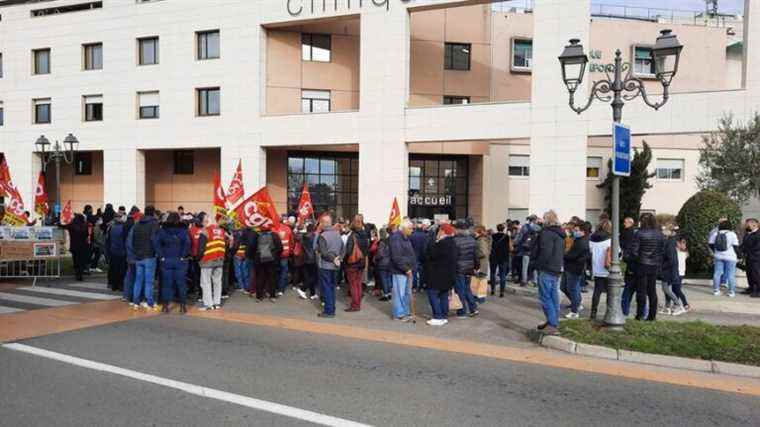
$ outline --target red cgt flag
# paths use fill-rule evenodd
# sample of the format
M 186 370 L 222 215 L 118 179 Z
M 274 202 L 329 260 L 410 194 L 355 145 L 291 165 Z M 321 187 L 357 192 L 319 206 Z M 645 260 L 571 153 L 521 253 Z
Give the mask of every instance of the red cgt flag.
M 69 200 L 64 207 L 61 213 L 60 223 L 63 225 L 66 225 L 71 223 L 73 219 L 73 211 L 71 205 L 71 201 Z
M 35 212 L 41 217 L 45 217 L 49 212 L 48 195 L 45 186 L 45 174 L 42 172 L 40 172 L 36 189 L 35 196 Z
M 314 214 L 314 211 L 307 183 L 304 184 L 298 207 L 298 223 L 302 224 L 308 219 L 313 218 Z
M 6 196 L 11 194 L 13 187 L 12 181 L 7 162 L 4 156 L 0 160 L 0 196 Z
M 242 161 L 239 161 L 236 171 L 230 184 L 229 188 L 227 192 L 227 208 L 230 210 L 234 210 L 238 203 L 244 199 L 244 189 L 242 169 Z
M 5 189 L 8 200 L 6 202 L 4 214 L 2 218 L 2 223 L 6 225 L 15 226 L 26 226 L 29 219 L 25 212 L 25 208 L 20 194 L 16 187 Z
M 214 189 L 213 208 L 216 220 L 218 221 L 228 215 L 227 206 L 227 199 L 224 190 L 221 185 L 219 174 L 217 173 L 214 177 Z
M 392 208 L 390 213 L 388 225 L 391 226 L 391 225 L 400 226 L 401 224 L 401 214 L 398 203 L 397 198 L 394 197 Z
M 238 205 L 234 212 L 234 216 L 239 226 L 250 227 L 256 229 L 274 229 L 280 225 L 280 218 L 276 211 L 274 203 L 271 198 L 266 187 L 263 188 Z

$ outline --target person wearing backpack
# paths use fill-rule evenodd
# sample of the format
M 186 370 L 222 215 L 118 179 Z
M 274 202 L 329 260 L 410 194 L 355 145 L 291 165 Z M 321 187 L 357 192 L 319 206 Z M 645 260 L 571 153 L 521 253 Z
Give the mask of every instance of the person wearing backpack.
M 170 305 L 176 293 L 179 297 L 180 313 L 184 315 L 187 311 L 186 305 L 187 295 L 187 276 L 188 260 L 190 252 L 190 239 L 185 225 L 180 222 L 179 213 L 171 212 L 157 234 L 156 241 L 156 254 L 161 263 L 162 286 L 161 290 L 163 303 L 162 313 L 170 313 Z
M 736 294 L 736 267 L 738 260 L 738 255 L 739 241 L 731 223 L 725 218 L 721 218 L 719 223 L 717 232 L 713 234 L 708 241 L 709 246 L 713 253 L 714 259 L 713 290 L 713 295 L 720 296 L 721 294 L 720 290 L 721 278 L 725 280 L 729 288 L 729 292 L 727 296 L 733 298 Z
M 365 268 L 367 255 L 369 252 L 369 237 L 367 234 L 361 217 L 357 215 L 352 222 L 346 243 L 344 266 L 345 266 L 345 272 L 349 286 L 351 298 L 350 307 L 345 310 L 347 312 L 358 312 L 361 308 L 361 302 L 363 293 L 362 284 L 363 273 Z
M 265 224 L 261 228 L 259 233 L 248 246 L 248 250 L 250 254 L 249 258 L 253 259 L 255 275 L 256 293 L 256 301 L 261 303 L 268 293 L 271 303 L 276 302 L 276 277 L 280 264 L 282 250 L 282 243 L 278 234 L 272 231 L 271 225 Z

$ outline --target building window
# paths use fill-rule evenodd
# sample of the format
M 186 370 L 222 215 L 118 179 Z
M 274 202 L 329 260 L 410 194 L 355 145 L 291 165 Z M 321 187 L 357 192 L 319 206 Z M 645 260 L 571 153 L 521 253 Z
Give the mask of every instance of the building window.
M 160 100 L 158 91 L 153 91 L 149 92 L 138 92 L 138 109 L 139 107 L 138 115 L 139 119 L 159 119 L 159 112 Z
M 289 152 L 287 169 L 288 193 L 288 212 L 296 212 L 305 182 L 310 192 L 316 217 L 325 212 L 332 211 L 336 217 L 351 218 L 358 212 L 358 182 L 359 164 L 358 153 L 333 153 Z
M 449 219 L 466 218 L 468 214 L 469 168 L 468 156 L 448 156 L 415 154 L 410 156 L 409 163 L 409 179 L 408 208 L 409 216 L 413 218 L 425 218 L 434 219 L 436 215 L 447 215 Z
M 682 181 L 684 178 L 684 159 L 657 159 L 656 168 L 657 179 L 667 181 Z
M 220 115 L 220 88 L 207 88 L 197 89 L 197 116 L 216 116 Z
M 508 172 L 509 176 L 518 177 L 528 177 L 530 174 L 530 155 L 509 155 L 509 161 Z
M 194 150 L 179 150 L 174 152 L 174 175 L 194 175 Z
M 51 50 L 48 48 L 44 49 L 39 49 L 33 50 L 33 74 L 37 75 L 46 74 L 50 74 L 51 70 L 50 62 Z
M 138 39 L 139 61 L 139 65 L 154 65 L 159 63 L 159 37 L 149 37 L 147 38 L 142 38 Z
M 216 59 L 220 58 L 220 34 L 219 30 L 215 30 L 211 31 L 197 32 L 197 59 L 200 60 Z
M 302 113 L 322 113 L 331 111 L 330 91 L 318 90 L 302 90 Z
M 34 111 L 34 124 L 47 124 L 51 123 L 52 119 L 51 104 L 51 99 L 47 98 L 48 99 L 37 99 L 33 101 Z
M 58 6 L 42 9 L 31 10 L 31 17 L 38 17 L 56 15 L 67 13 L 85 11 L 102 8 L 102 1 L 94 1 L 90 2 L 61 6 Z
M 85 121 L 89 122 L 96 121 L 103 121 L 103 102 L 102 95 L 93 95 L 91 96 L 83 96 L 84 105 Z
M 100 70 L 103 68 L 102 53 L 102 43 L 83 44 L 84 62 L 84 70 Z
M 331 62 L 331 35 L 327 34 L 320 34 L 302 33 L 302 61 Z
M 634 46 L 634 72 L 637 76 L 652 77 L 656 75 L 655 66 L 652 57 L 652 48 L 647 47 Z
M 470 70 L 471 63 L 470 59 L 471 55 L 471 44 L 455 43 L 445 43 L 445 48 L 444 69 L 449 70 L 460 70 L 465 71 Z
M 470 97 L 462 96 L 444 96 L 443 99 L 443 104 L 446 105 L 469 104 L 470 102 Z
M 587 157 L 586 177 L 590 179 L 598 179 L 601 177 L 602 157 Z
M 511 67 L 512 71 L 524 72 L 532 70 L 532 40 L 528 39 L 512 39 L 512 60 Z
M 77 152 L 75 156 L 75 175 L 92 175 L 92 152 Z

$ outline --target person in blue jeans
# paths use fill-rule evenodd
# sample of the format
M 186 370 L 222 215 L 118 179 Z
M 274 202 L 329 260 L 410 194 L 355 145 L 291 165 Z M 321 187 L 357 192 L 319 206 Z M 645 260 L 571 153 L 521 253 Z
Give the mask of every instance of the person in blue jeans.
M 454 237 L 454 242 L 457 248 L 457 269 L 456 280 L 454 289 L 462 304 L 462 308 L 457 311 L 458 318 L 473 317 L 480 315 L 477 306 L 477 302 L 471 291 L 470 282 L 471 278 L 479 268 L 478 260 L 477 242 L 469 230 L 466 222 L 461 220 L 456 222 L 457 233 Z
M 531 258 L 534 262 L 538 273 L 539 295 L 546 321 L 538 326 L 537 330 L 542 330 L 547 334 L 555 336 L 558 332 L 560 305 L 558 283 L 563 270 L 565 232 L 561 229 L 558 217 L 554 211 L 547 211 L 543 218 L 544 225 L 536 240 L 531 252 Z
M 340 234 L 332 225 L 332 217 L 329 215 L 323 215 L 320 220 L 321 233 L 317 240 L 317 263 L 319 271 L 319 283 L 324 301 L 324 310 L 318 314 L 319 317 L 328 318 L 333 318 L 335 315 L 335 305 L 336 273 L 341 265 L 344 257 L 344 246 Z
M 250 290 L 252 273 L 252 262 L 247 256 L 247 250 L 253 239 L 253 232 L 250 228 L 246 227 L 235 231 L 233 243 L 231 250 L 233 257 L 233 265 L 236 282 L 236 289 L 242 290 L 244 294 L 249 294 Z
M 161 293 L 163 304 L 162 312 L 169 313 L 171 303 L 177 294 L 179 298 L 180 313 L 186 313 L 188 259 L 190 254 L 190 240 L 188 231 L 186 226 L 180 222 L 179 214 L 175 212 L 170 212 L 166 221 L 158 232 L 155 241 L 155 249 L 157 257 L 161 262 L 161 278 L 162 282 Z
M 394 319 L 400 320 L 406 322 L 413 320 L 411 313 L 411 287 L 413 278 L 413 274 L 417 261 L 415 251 L 410 239 L 413 225 L 409 220 L 404 220 L 397 231 L 393 232 L 389 238 L 389 246 L 390 252 L 392 281 L 393 285 L 392 294 L 392 314 Z
M 128 258 L 135 259 L 135 281 L 133 289 L 133 308 L 137 309 L 140 302 L 141 295 L 144 294 L 147 304 L 143 303 L 141 306 L 150 310 L 158 310 L 158 307 L 154 304 L 153 285 L 155 277 L 156 264 L 155 241 L 159 227 L 158 221 L 155 216 L 155 208 L 152 206 L 146 206 L 144 217 L 131 228 L 127 240 L 127 244 Z
M 724 279 L 729 288 L 728 297 L 735 297 L 736 293 L 736 267 L 738 260 L 738 253 L 739 241 L 737 236 L 733 229 L 733 225 L 725 218 L 721 218 L 716 232 L 712 232 L 708 242 L 714 258 L 713 293 L 716 297 L 721 295 L 720 286 Z

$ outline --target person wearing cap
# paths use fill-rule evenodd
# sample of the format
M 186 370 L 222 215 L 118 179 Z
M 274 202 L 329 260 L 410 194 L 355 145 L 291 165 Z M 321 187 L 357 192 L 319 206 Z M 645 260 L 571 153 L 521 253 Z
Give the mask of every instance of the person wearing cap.
M 478 315 L 477 303 L 471 291 L 470 282 L 471 278 L 478 269 L 477 242 L 468 229 L 467 221 L 459 220 L 455 224 L 457 231 L 454 241 L 457 247 L 457 268 L 455 290 L 461 302 L 463 307 L 456 312 L 459 318 L 473 317 Z
M 431 326 L 442 326 L 448 323 L 449 301 L 449 295 L 456 282 L 457 270 L 458 250 L 454 237 L 457 231 L 449 224 L 442 224 L 438 229 L 434 242 L 428 247 L 426 255 L 427 265 L 426 263 L 427 292 L 432 311 L 432 318 L 426 322 Z

